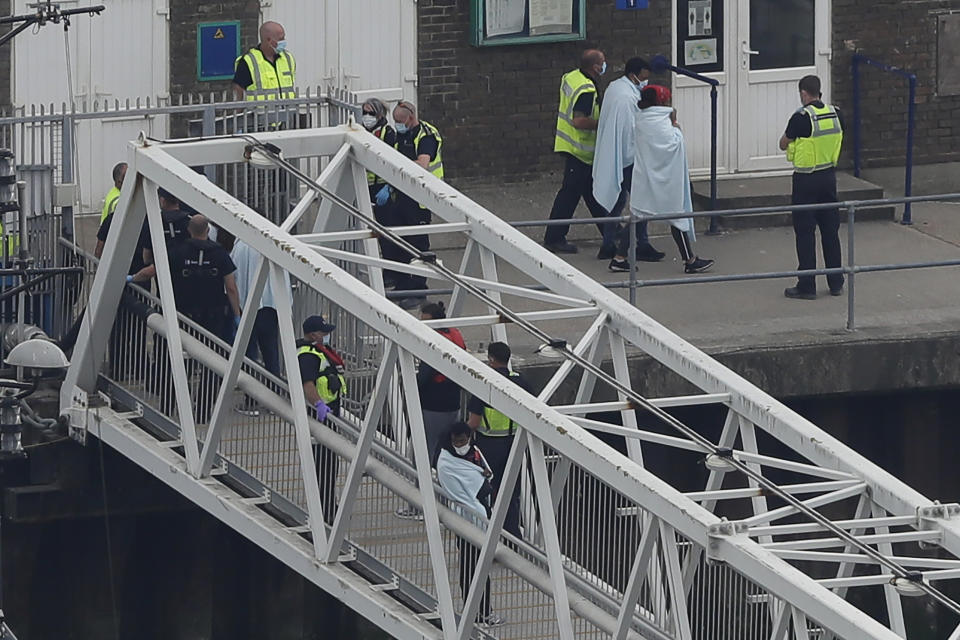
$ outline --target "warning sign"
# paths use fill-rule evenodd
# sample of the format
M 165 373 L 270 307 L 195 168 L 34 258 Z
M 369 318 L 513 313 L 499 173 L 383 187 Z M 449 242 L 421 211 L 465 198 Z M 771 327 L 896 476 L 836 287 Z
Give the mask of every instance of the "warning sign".
M 197 28 L 197 75 L 199 80 L 205 81 L 229 79 L 233 77 L 236 59 L 240 56 L 240 22 L 215 22 L 199 24 Z
M 222 28 L 217 28 L 215 33 L 213 37 L 215 39 L 224 39 L 225 37 L 224 33 Z

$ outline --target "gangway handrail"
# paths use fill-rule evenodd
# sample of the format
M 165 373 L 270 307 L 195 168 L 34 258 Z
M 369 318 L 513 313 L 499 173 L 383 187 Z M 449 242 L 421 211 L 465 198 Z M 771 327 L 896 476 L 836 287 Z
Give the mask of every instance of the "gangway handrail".
M 905 178 L 904 195 L 907 199 L 912 193 L 912 179 L 917 77 L 915 73 L 880 61 L 862 54 L 856 53 L 851 56 L 851 65 L 853 92 L 854 175 L 859 178 L 861 173 L 861 102 L 860 79 L 860 65 L 865 64 L 907 79 L 908 83 L 908 103 L 905 166 Z M 911 200 L 904 200 L 905 204 L 901 223 L 905 225 L 912 224 Z

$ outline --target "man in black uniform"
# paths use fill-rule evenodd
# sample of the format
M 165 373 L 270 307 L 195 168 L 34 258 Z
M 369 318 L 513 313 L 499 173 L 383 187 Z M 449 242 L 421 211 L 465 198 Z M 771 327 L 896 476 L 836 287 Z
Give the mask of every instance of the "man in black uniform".
M 436 128 L 427 122 L 419 120 L 414 105 L 405 101 L 399 101 L 393 112 L 397 137 L 396 147 L 399 152 L 429 171 L 436 177 L 443 179 L 444 175 L 442 160 L 442 139 Z M 429 224 L 431 220 L 431 212 L 405 194 L 398 192 L 394 210 L 394 226 L 412 226 Z M 419 290 L 427 288 L 425 277 L 402 274 L 397 279 L 395 287 L 398 290 Z M 411 260 L 411 256 L 401 249 L 392 246 L 385 258 L 408 264 Z M 429 250 L 429 235 L 406 236 L 407 241 L 421 251 Z M 412 309 L 420 306 L 425 300 L 425 296 L 411 296 L 400 301 L 400 306 L 405 309 Z
M 793 114 L 779 143 L 780 149 L 787 152 L 787 157 L 794 165 L 792 188 L 792 204 L 837 203 L 836 167 L 842 144 L 843 122 L 835 106 L 824 104 L 821 99 L 821 82 L 817 76 L 809 75 L 800 80 L 799 89 L 802 108 Z M 825 268 L 841 267 L 841 249 L 839 237 L 839 211 L 835 206 L 823 209 L 796 211 L 792 214 L 799 266 L 798 270 L 816 269 L 816 227 L 820 229 Z M 796 286 L 785 289 L 784 293 L 787 298 L 811 300 L 816 298 L 815 276 L 800 276 Z M 844 278 L 841 273 L 826 276 L 830 295 L 837 296 L 842 294 Z
M 468 424 L 478 435 L 478 446 L 484 454 L 493 473 L 492 483 L 495 495 L 499 495 L 500 490 L 517 426 L 509 417 L 484 403 L 481 399 L 473 396 L 468 403 Z M 530 392 L 530 388 L 526 380 L 520 373 L 508 370 L 511 351 L 508 345 L 502 342 L 492 342 L 488 347 L 488 364 L 494 369 L 525 390 Z M 520 538 L 520 527 L 519 480 L 514 486 L 504 523 L 504 529 Z
M 190 237 L 185 241 L 174 246 L 169 256 L 174 294 L 178 310 L 204 328 L 225 340 L 230 341 L 233 330 L 238 323 L 241 311 L 234 273 L 236 268 L 227 251 L 222 246 L 208 239 L 209 223 L 203 215 L 196 215 L 188 221 L 187 229 Z

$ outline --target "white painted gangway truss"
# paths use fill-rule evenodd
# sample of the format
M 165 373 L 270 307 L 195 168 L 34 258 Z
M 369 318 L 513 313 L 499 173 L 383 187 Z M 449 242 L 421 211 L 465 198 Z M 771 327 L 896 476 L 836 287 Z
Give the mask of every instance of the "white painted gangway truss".
M 767 639 L 931 637 L 960 638 L 960 609 L 950 597 L 960 576 L 960 507 L 928 499 L 852 450 L 355 125 L 164 142 L 142 139 L 130 144 L 128 171 L 110 237 L 89 291 L 87 312 L 60 400 L 74 438 L 101 440 L 396 638 L 532 638 Z M 503 413 L 519 426 L 503 482 L 522 487 L 522 539 L 502 531 L 507 500 L 497 499 L 489 524 L 465 518 L 432 476 L 415 377 L 420 360 Z M 226 344 L 176 313 L 156 197 L 161 186 L 263 256 L 233 344 Z M 302 318 L 320 312 L 337 324 L 332 345 L 345 356 L 348 387 L 340 417 L 320 423 L 305 402 L 295 357 L 288 357 L 279 378 L 244 357 L 259 299 L 268 278 L 276 300 L 284 354 L 293 354 Z M 442 326 L 483 329 L 486 340 L 531 341 L 560 358 L 550 380 L 530 395 L 434 330 Z M 302 199 L 278 226 L 190 167 L 231 167 L 257 175 L 267 167 L 298 183 Z M 383 269 L 425 276 L 433 288 L 452 290 L 446 320 L 421 321 L 385 297 Z M 369 170 L 434 212 L 431 225 L 386 230 L 374 220 L 367 184 Z M 690 383 L 688 396 L 647 398 L 628 358 L 642 353 L 653 358 Z M 123 280 L 145 218 L 158 258 L 157 295 Z M 456 266 L 410 246 L 406 236 L 454 236 L 465 249 Z M 676 417 L 693 405 L 713 405 L 720 420 L 689 425 Z M 377 242 L 396 242 L 415 258 L 409 266 L 384 261 Z M 460 553 L 473 545 L 477 565 L 465 594 L 460 584 Z M 497 626 L 479 614 L 488 576 Z M 233 407 L 247 398 L 261 406 L 260 415 L 239 415 Z M 410 504 L 423 512 L 422 519 L 398 519 L 394 512 Z M 336 480 L 336 496 L 324 495 L 317 470 Z

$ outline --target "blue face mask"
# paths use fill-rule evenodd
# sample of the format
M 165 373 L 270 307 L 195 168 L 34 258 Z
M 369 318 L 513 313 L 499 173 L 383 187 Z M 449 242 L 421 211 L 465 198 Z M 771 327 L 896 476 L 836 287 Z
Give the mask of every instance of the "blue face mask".
M 396 126 L 396 132 L 401 135 L 407 133 L 409 129 L 408 128 L 406 124 L 402 123 L 397 123 Z
M 287 41 L 285 40 L 281 40 L 277 42 L 276 49 L 277 53 L 281 53 L 287 50 Z
M 604 61 L 601 66 L 600 72 L 599 72 L 601 76 L 604 75 L 607 69 L 607 65 L 606 61 Z
M 322 341 L 324 345 L 329 346 L 331 342 L 331 336 L 332 335 L 328 334 L 323 337 Z

